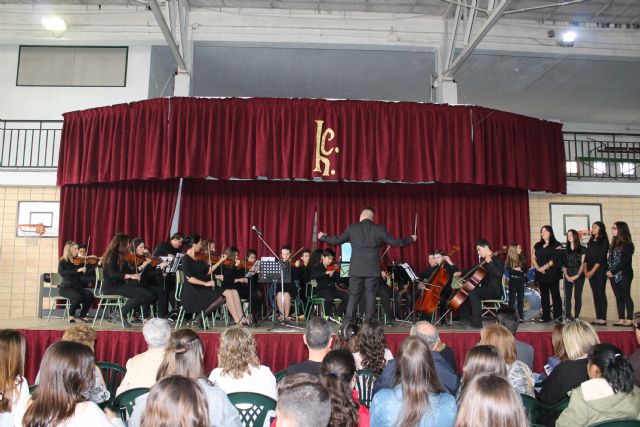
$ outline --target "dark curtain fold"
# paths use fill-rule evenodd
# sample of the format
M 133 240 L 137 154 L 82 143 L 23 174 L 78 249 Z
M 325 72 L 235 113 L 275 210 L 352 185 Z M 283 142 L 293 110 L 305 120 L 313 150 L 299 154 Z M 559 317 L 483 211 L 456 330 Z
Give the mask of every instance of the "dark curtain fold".
M 186 233 L 196 232 L 205 237 L 212 237 L 220 249 L 229 244 L 238 245 L 242 253 L 249 247 L 259 249 L 260 255 L 267 255 L 250 227 L 258 227 L 274 250 L 287 243 L 292 245 L 294 251 L 303 246 L 311 247 L 313 239 L 314 212 L 317 212 L 317 228 L 329 234 L 339 234 L 351 223 L 356 222 L 363 207 L 370 206 L 376 210 L 376 221 L 387 225 L 389 232 L 397 237 L 405 237 L 413 233 L 416 212 L 418 216 L 417 227 L 418 242 L 403 249 L 391 248 L 387 254 L 391 259 L 408 261 L 415 268 L 425 268 L 427 251 L 438 249 L 448 250 L 455 245 L 460 246 L 461 252 L 454 260 L 464 266 L 475 265 L 477 258 L 474 246 L 478 238 L 487 238 L 496 249 L 515 241 L 529 248 L 529 209 L 527 192 L 471 185 L 426 185 L 355 183 L 339 183 L 184 180 L 181 199 L 180 230 Z
M 67 240 L 73 240 L 86 243 L 91 235 L 91 252 L 99 255 L 103 253 L 112 236 L 117 232 L 124 232 L 133 237 L 140 236 L 152 250 L 155 244 L 168 238 L 177 200 L 179 179 L 162 181 L 136 181 L 82 185 L 68 185 L 61 188 L 59 253 Z
M 58 172 L 58 185 L 128 180 L 169 179 L 179 177 L 203 178 L 280 179 L 322 179 L 328 181 L 385 181 L 411 183 L 481 184 L 528 190 L 566 192 L 564 153 L 561 125 L 518 115 L 477 107 L 370 101 L 341 101 L 261 98 L 245 99 L 172 98 L 150 100 L 65 114 Z M 325 139 L 326 150 L 336 150 L 327 155 L 327 176 L 315 170 L 318 159 L 316 141 Z

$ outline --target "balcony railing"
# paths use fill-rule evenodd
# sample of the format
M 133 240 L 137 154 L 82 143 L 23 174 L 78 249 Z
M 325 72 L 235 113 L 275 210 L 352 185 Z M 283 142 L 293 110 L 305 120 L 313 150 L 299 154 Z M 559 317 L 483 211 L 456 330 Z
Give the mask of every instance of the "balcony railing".
M 564 139 L 566 159 L 566 170 L 568 179 L 589 180 L 599 180 L 636 181 L 640 180 L 640 135 L 634 134 L 607 134 L 585 133 L 564 133 Z
M 63 121 L 38 121 L 14 120 L 8 121 L 0 120 L 0 168 L 21 169 L 55 169 L 57 166 L 62 127 Z

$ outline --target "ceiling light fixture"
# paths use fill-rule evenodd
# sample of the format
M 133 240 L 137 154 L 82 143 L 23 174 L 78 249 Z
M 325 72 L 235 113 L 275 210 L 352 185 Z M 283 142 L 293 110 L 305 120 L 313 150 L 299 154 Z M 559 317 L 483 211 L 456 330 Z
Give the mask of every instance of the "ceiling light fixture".
M 45 29 L 51 32 L 52 35 L 57 38 L 61 37 L 67 29 L 65 21 L 61 18 L 57 17 L 46 17 L 42 19 L 42 23 Z
M 562 33 L 562 38 L 560 42 L 559 43 L 560 46 L 567 47 L 573 47 L 577 36 L 576 32 L 574 31 L 569 30 Z

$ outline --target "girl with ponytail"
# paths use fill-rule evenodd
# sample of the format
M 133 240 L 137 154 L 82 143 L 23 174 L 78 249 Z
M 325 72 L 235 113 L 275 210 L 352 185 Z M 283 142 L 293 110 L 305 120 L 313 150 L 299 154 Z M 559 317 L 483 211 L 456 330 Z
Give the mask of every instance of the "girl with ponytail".
M 557 427 L 572 426 L 585 426 L 616 419 L 640 419 L 640 389 L 633 384 L 633 369 L 627 358 L 623 355 L 620 349 L 610 344 L 597 344 L 592 347 L 588 355 L 588 368 L 589 380 L 584 382 L 571 392 L 569 406 L 562 413 L 556 423 Z
M 322 362 L 320 370 L 320 376 L 321 382 L 328 392 L 331 398 L 331 415 L 329 427 L 368 427 L 370 424 L 368 407 L 360 404 L 354 388 L 356 367 L 353 355 L 346 349 L 332 350 L 325 356 Z

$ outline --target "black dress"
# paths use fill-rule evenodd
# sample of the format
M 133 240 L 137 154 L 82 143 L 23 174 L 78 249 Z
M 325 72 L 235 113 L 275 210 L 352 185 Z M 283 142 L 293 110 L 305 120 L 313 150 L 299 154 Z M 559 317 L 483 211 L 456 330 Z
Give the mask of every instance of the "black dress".
M 600 264 L 593 276 L 589 279 L 589 283 L 592 290 L 596 315 L 596 319 L 606 320 L 608 305 L 606 293 L 607 254 L 609 249 L 609 242 L 604 238 L 599 240 L 590 240 L 586 248 L 585 259 L 586 268 L 590 271 L 596 264 Z
M 198 285 L 194 285 L 188 282 L 188 278 L 192 277 L 205 282 L 211 281 L 211 277 L 208 273 L 209 267 L 204 261 L 199 261 L 195 260 L 186 254 L 182 260 L 182 269 L 185 276 L 185 280 L 182 288 L 181 299 L 184 308 L 187 313 L 197 313 L 206 309 L 222 296 L 223 289 L 215 287 L 211 287 Z
M 549 267 L 544 274 L 536 270 L 535 277 L 536 284 L 538 285 L 541 294 L 542 312 L 542 321 L 545 322 L 551 320 L 551 302 L 549 296 L 550 293 L 553 306 L 553 320 L 562 316 L 562 302 L 559 289 L 561 254 L 557 247 L 559 242 L 550 242 L 546 247 L 540 242 L 534 246 L 534 252 L 537 264 L 541 266 L 553 261 L 553 266 Z

